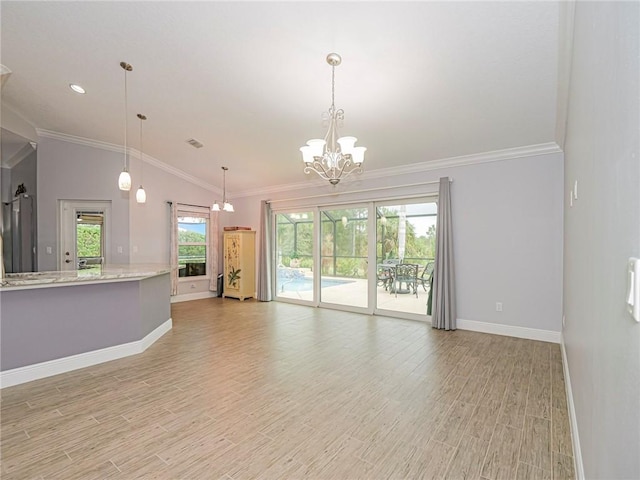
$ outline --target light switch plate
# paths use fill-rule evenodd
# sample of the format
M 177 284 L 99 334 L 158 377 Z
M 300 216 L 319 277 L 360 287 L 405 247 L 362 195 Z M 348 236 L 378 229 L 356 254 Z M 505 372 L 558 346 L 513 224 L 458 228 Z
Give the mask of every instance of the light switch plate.
M 628 263 L 628 277 L 627 300 L 626 299 L 627 306 L 627 310 L 632 316 L 636 322 L 640 322 L 640 259 L 631 257 Z

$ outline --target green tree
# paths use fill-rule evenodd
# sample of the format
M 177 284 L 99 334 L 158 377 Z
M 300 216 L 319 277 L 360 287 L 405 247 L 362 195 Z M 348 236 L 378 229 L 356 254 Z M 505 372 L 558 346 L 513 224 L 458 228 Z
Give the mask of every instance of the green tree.
M 78 257 L 101 257 L 101 225 L 83 224 L 77 224 L 77 251 Z

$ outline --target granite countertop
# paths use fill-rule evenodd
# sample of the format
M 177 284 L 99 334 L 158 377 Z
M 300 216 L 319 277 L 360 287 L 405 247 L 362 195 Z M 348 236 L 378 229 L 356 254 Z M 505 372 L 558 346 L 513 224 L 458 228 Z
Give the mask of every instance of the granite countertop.
M 167 265 L 144 265 L 112 265 L 100 266 L 96 268 L 67 271 L 56 271 L 13 273 L 5 274 L 4 278 L 0 280 L 0 289 L 8 289 L 23 287 L 53 286 L 58 284 L 81 283 L 93 283 L 131 280 L 151 277 L 171 272 L 171 267 Z

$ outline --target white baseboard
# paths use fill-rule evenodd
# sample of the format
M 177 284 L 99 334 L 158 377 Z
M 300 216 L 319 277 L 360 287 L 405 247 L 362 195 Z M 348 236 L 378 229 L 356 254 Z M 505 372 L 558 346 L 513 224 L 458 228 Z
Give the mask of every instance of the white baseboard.
M 531 328 L 491 323 L 471 320 L 457 319 L 457 328 L 464 330 L 474 331 L 484 333 L 494 334 L 547 342 L 561 344 L 561 333 L 558 332 Z
M 574 467 L 576 474 L 576 478 L 579 480 L 585 480 L 584 470 L 579 439 L 576 413 L 573 398 L 569 369 L 565 346 L 564 339 L 561 334 L 561 348 L 563 368 L 570 423 L 572 440 L 574 452 Z
M 147 349 L 159 339 L 166 333 L 172 329 L 172 318 L 171 318 L 156 328 L 139 341 L 140 343 L 140 351 L 137 353 L 142 353 Z
M 201 292 L 184 294 L 173 296 L 171 298 L 171 303 L 177 303 L 181 302 L 201 299 L 217 297 L 217 292 L 208 291 L 206 292 Z
M 59 374 L 141 353 L 143 352 L 163 335 L 172 328 L 172 319 L 170 318 L 147 335 L 141 340 L 57 359 L 0 372 L 0 388 L 8 387 Z

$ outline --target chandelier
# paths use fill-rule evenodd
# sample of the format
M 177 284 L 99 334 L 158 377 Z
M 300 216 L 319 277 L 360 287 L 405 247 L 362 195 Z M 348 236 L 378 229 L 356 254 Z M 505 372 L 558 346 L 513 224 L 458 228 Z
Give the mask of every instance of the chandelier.
M 212 211 L 220 211 L 220 210 L 228 212 L 234 212 L 234 206 L 229 202 L 227 202 L 226 195 L 226 171 L 228 171 L 228 167 L 220 167 L 223 171 L 223 194 L 222 209 L 219 204 L 216 200 L 213 204 L 211 208 Z
M 335 108 L 334 102 L 335 90 L 335 67 L 341 64 L 341 57 L 336 53 L 330 53 L 325 60 L 332 68 L 332 94 L 331 105 L 328 111 L 329 127 L 324 139 L 313 139 L 308 141 L 306 145 L 300 148 L 303 158 L 305 173 L 315 172 L 322 178 L 329 181 L 334 186 L 353 172 L 362 173 L 362 167 L 366 147 L 355 147 L 356 137 L 347 136 L 338 138 L 338 122 L 344 121 L 344 110 Z

